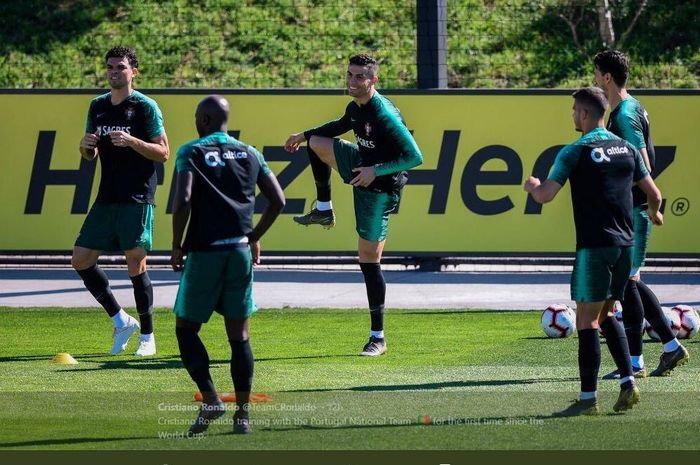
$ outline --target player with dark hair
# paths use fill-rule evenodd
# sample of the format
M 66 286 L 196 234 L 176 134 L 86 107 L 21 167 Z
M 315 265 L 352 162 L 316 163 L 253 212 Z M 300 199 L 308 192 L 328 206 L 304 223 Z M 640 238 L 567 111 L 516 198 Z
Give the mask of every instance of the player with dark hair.
M 347 106 L 343 116 L 318 127 L 290 135 L 285 144 L 285 149 L 290 152 L 296 152 L 302 142 L 307 141 L 307 150 L 316 186 L 317 196 L 316 206 L 307 214 L 294 217 L 294 221 L 303 225 L 318 224 L 328 228 L 335 226 L 335 216 L 331 201 L 331 168 L 336 169 L 345 183 L 352 184 L 358 244 L 359 262 L 366 286 L 371 322 L 370 336 L 360 355 L 377 356 L 387 351 L 383 324 L 386 287 L 380 264 L 388 229 L 389 215 L 398 209 L 402 189 L 408 180 L 406 171 L 421 164 L 423 157 L 398 110 L 391 101 L 377 92 L 375 86 L 378 81 L 378 65 L 376 59 L 361 53 L 350 58 L 346 79 L 348 93 L 353 99 Z M 354 131 L 357 145 L 335 137 L 350 130 Z
M 224 414 L 225 408 L 216 391 L 209 370 L 209 355 L 198 334 L 202 324 L 207 322 L 215 310 L 223 316 L 231 351 L 230 370 L 236 395 L 237 410 L 234 416 L 233 432 L 239 434 L 250 433 L 248 406 L 253 378 L 254 361 L 249 341 L 249 319 L 256 310 L 253 298 L 253 264 L 259 263 L 261 238 L 278 216 L 285 204 L 284 194 L 276 178 L 267 165 L 261 153 L 227 134 L 229 104 L 222 96 L 212 95 L 202 100 L 197 107 L 195 118 L 199 138 L 184 145 L 178 150 L 176 164 L 177 174 L 173 216 L 173 246 L 171 263 L 174 270 L 183 272 L 174 308 L 176 316 L 176 334 L 183 364 L 203 395 L 203 403 L 199 414 L 189 431 L 190 435 L 201 433 L 207 429 L 211 421 Z M 269 202 L 257 224 L 253 227 L 256 184 Z M 188 220 L 187 234 L 183 245 L 182 239 Z
M 645 197 L 638 187 L 632 187 L 634 205 L 633 218 L 634 240 L 632 270 L 621 302 L 623 310 L 622 314 L 634 372 L 636 377 L 646 377 L 646 371 L 643 354 L 643 334 L 645 317 L 659 336 L 663 344 L 663 350 L 658 367 L 651 372 L 651 376 L 666 376 L 676 367 L 689 361 L 689 353 L 679 342 L 668 327 L 660 304 L 656 296 L 640 279 L 640 269 L 644 264 L 651 231 L 651 221 L 647 214 L 647 203 Z M 607 50 L 597 54 L 594 58 L 595 72 L 595 81 L 605 92 L 612 110 L 608 120 L 607 129 L 616 135 L 624 139 L 640 151 L 646 167 L 653 177 L 655 164 L 655 152 L 650 133 L 650 125 L 647 112 L 641 104 L 626 91 L 626 84 L 629 73 L 629 59 L 623 52 L 612 50 Z M 619 372 L 612 372 L 604 378 L 619 378 Z
M 599 88 L 589 87 L 574 92 L 573 120 L 577 131 L 581 131 L 584 135 L 575 142 L 566 146 L 558 153 L 548 179 L 543 182 L 531 176 L 524 184 L 524 188 L 539 204 L 553 200 L 566 181 L 570 179 L 573 211 L 576 230 L 576 257 L 571 279 L 571 299 L 577 302 L 576 319 L 579 345 L 578 360 L 581 382 L 580 398 L 556 416 L 590 415 L 599 414 L 597 398 L 597 380 L 600 363 L 600 343 L 598 331 L 601 327 L 605 331 L 607 344 L 620 373 L 620 394 L 613 408 L 616 412 L 629 409 L 639 401 L 640 396 L 632 370 L 625 333 L 610 315 L 615 301 L 622 298 L 631 267 L 633 241 L 631 188 L 634 182 L 647 196 L 649 218 L 656 224 L 662 224 L 663 218 L 659 211 L 661 195 L 649 174 L 638 151 L 628 143 L 605 129 L 604 118 L 607 102 L 604 93 Z
M 111 91 L 92 100 L 88 111 L 86 133 L 80 143 L 80 152 L 83 158 L 91 160 L 99 156 L 102 172 L 97 198 L 86 218 L 75 243 L 72 258 L 72 266 L 82 278 L 86 287 L 107 312 L 114 324 L 112 354 L 118 354 L 124 350 L 131 335 L 140 329 L 141 334 L 136 356 L 154 355 L 156 351 L 152 317 L 153 307 L 153 288 L 147 272 L 146 257 L 152 245 L 154 198 L 157 183 L 156 164 L 166 162 L 169 156 L 169 148 L 161 112 L 156 102 L 133 89 L 133 82 L 138 74 L 138 59 L 133 49 L 117 46 L 108 51 L 105 57 L 107 76 Z M 103 251 L 123 251 L 126 257 L 128 272 L 133 284 L 134 296 L 140 323 L 123 311 L 113 295 L 106 275 L 96 263 Z

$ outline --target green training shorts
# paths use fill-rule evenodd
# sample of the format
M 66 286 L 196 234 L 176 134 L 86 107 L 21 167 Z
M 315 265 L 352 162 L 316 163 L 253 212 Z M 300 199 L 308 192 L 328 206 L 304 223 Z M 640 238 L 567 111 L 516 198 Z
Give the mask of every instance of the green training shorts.
M 624 290 L 628 280 L 631 267 L 632 255 L 632 246 L 627 247 L 612 247 L 584 248 L 577 250 L 576 257 L 571 278 L 571 299 L 577 302 L 597 302 L 612 299 L 619 300 L 623 299 Z
M 382 241 L 386 239 L 388 230 L 389 215 L 398 210 L 400 199 L 400 192 L 378 192 L 361 188 L 353 188 L 354 207 L 357 233 L 363 239 L 370 241 Z M 339 174 L 345 183 L 349 183 L 356 175 L 352 170 L 361 164 L 360 152 L 356 145 L 341 139 L 334 139 L 334 154 Z
M 75 246 L 83 247 L 88 249 L 104 251 L 124 251 L 140 247 L 150 252 L 152 246 L 154 211 L 154 206 L 150 204 L 130 203 L 95 203 L 91 208 L 76 239 Z
M 199 323 L 207 323 L 214 310 L 228 319 L 242 320 L 249 318 L 257 310 L 253 298 L 253 268 L 251 251 L 247 244 L 240 244 L 244 247 L 219 251 L 209 251 L 191 252 L 187 255 L 173 311 L 180 318 Z

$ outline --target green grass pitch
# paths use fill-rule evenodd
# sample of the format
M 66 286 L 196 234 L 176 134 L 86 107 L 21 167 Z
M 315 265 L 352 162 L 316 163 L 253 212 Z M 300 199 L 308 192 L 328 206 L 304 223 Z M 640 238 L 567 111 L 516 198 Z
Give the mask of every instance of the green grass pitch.
M 388 354 L 374 359 L 357 356 L 367 336 L 368 316 L 364 310 L 265 309 L 253 317 L 251 340 L 256 360 L 254 392 L 268 395 L 269 401 L 256 403 L 250 415 L 254 430 L 251 436 L 230 435 L 230 412 L 210 428 L 204 436 L 188 439 L 180 437 L 196 414 L 195 388 L 179 360 L 172 313 L 160 308 L 155 317 L 158 355 L 140 360 L 130 355 L 106 356 L 111 343 L 111 325 L 100 309 L 0 309 L 0 422 L 3 426 L 0 449 L 86 449 L 99 450 L 144 449 L 331 450 L 414 449 L 588 449 L 592 447 L 604 449 L 698 449 L 700 428 L 700 340 L 686 341 L 692 360 L 669 377 L 640 380 L 642 403 L 623 415 L 611 413 L 618 389 L 618 381 L 601 381 L 599 387 L 602 417 L 553 419 L 550 414 L 567 406 L 578 394 L 577 345 L 576 337 L 559 340 L 545 339 L 539 326 L 540 312 L 433 311 L 391 310 L 386 315 Z M 230 352 L 221 317 L 216 316 L 200 332 L 212 359 L 212 374 L 220 392 L 232 391 L 228 362 Z M 49 362 L 57 352 L 69 352 L 80 362 L 76 365 L 56 365 Z M 660 344 L 645 344 L 647 365 L 653 369 L 661 350 Z M 603 344 L 602 374 L 614 368 Z M 132 354 L 136 341 L 132 338 L 127 353 Z

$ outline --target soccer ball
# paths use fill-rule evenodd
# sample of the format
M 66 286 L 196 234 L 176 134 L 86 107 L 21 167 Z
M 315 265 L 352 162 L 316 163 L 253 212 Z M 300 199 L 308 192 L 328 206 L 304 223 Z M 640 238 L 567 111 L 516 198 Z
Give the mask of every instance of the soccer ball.
M 691 339 L 696 335 L 700 327 L 700 318 L 695 310 L 691 307 L 687 305 L 677 305 L 672 308 L 672 311 L 678 315 L 680 322 L 680 328 L 677 335 L 678 339 Z
M 541 326 L 546 335 L 551 338 L 562 338 L 570 336 L 574 333 L 575 329 L 576 314 L 569 306 L 562 304 L 554 304 L 547 307 L 543 312 L 541 318 Z
M 681 328 L 681 323 L 679 314 L 668 307 L 662 307 L 663 313 L 667 324 L 671 330 L 674 336 L 676 336 Z M 650 324 L 647 328 L 647 332 L 650 338 L 656 341 L 660 341 L 660 338 L 656 332 Z

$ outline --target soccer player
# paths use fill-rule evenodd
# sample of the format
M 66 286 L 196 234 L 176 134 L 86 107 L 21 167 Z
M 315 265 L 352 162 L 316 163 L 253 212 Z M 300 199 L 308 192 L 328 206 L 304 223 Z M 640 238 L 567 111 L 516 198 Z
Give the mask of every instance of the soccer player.
M 660 304 L 656 296 L 640 279 L 640 268 L 644 265 L 651 229 L 651 221 L 647 214 L 647 203 L 645 197 L 638 187 L 633 187 L 633 218 L 634 240 L 632 270 L 621 302 L 623 310 L 623 320 L 628 341 L 633 369 L 636 377 L 646 377 L 646 369 L 643 356 L 643 345 L 642 341 L 645 317 L 660 337 L 663 344 L 663 350 L 658 367 L 651 372 L 651 376 L 666 376 L 676 367 L 689 361 L 689 353 L 679 342 L 667 324 Z M 611 50 L 606 50 L 596 55 L 594 59 L 596 84 L 605 91 L 612 110 L 608 120 L 607 129 L 616 135 L 624 139 L 640 151 L 647 170 L 653 174 L 655 162 L 655 151 L 650 135 L 650 125 L 647 113 L 642 104 L 626 92 L 626 84 L 629 73 L 629 59 L 623 52 Z M 619 378 L 619 372 L 611 372 L 605 378 Z
M 278 216 L 285 204 L 284 194 L 276 178 L 267 165 L 261 153 L 227 134 L 229 104 L 222 96 L 212 95 L 200 101 L 195 114 L 196 126 L 200 138 L 183 145 L 177 152 L 176 166 L 177 174 L 173 216 L 173 245 L 171 263 L 174 270 L 183 272 L 174 308 L 177 339 L 183 364 L 203 395 L 203 405 L 188 433 L 199 434 L 206 430 L 210 422 L 224 414 L 225 408 L 218 396 L 209 372 L 209 358 L 206 349 L 198 335 L 201 326 L 208 321 L 214 310 L 223 315 L 231 352 L 230 370 L 236 395 L 237 410 L 234 416 L 233 432 L 239 434 L 250 433 L 248 405 L 252 385 L 254 361 L 249 342 L 249 319 L 256 310 L 253 298 L 253 264 L 259 263 L 261 238 Z M 258 223 L 253 227 L 256 183 L 269 202 Z M 184 244 L 181 239 L 189 218 L 189 224 Z
M 638 151 L 628 143 L 605 129 L 603 120 L 608 103 L 602 90 L 594 87 L 587 87 L 574 92 L 573 120 L 577 131 L 582 131 L 583 137 L 559 151 L 547 180 L 541 183 L 539 179 L 530 176 L 523 187 L 539 204 L 553 200 L 568 178 L 571 183 L 571 192 L 576 232 L 576 257 L 571 278 L 571 299 L 577 302 L 576 321 L 579 342 L 578 359 L 581 383 L 580 399 L 556 416 L 598 415 L 597 380 L 600 363 L 599 327 L 605 331 L 607 344 L 620 373 L 620 395 L 613 408 L 616 412 L 629 409 L 639 401 L 640 393 L 635 383 L 625 334 L 621 326 L 612 324 L 611 311 L 616 300 L 622 298 L 631 267 L 633 239 L 631 187 L 634 182 L 646 194 L 649 218 L 656 224 L 662 224 L 663 218 L 660 212 L 661 195 L 648 172 Z
M 294 221 L 303 225 L 318 224 L 328 228 L 335 226 L 335 215 L 332 207 L 330 177 L 332 168 L 337 170 L 344 182 L 353 186 L 354 205 L 358 245 L 359 262 L 366 286 L 371 323 L 370 336 L 360 355 L 377 356 L 387 352 L 383 323 L 386 287 L 380 264 L 388 229 L 389 215 L 398 209 L 402 189 L 408 180 L 406 171 L 421 164 L 423 157 L 398 110 L 391 101 L 377 92 L 375 86 L 378 81 L 378 65 L 376 59 L 364 54 L 350 57 L 346 77 L 347 91 L 353 100 L 347 105 L 344 115 L 321 126 L 290 135 L 284 146 L 288 152 L 296 152 L 302 142 L 307 141 L 307 151 L 315 180 L 317 195 L 316 206 L 308 214 L 294 217 Z M 352 129 L 358 144 L 334 138 Z
M 79 233 L 73 250 L 72 265 L 83 280 L 86 287 L 107 312 L 114 325 L 112 355 L 124 351 L 131 335 L 140 329 L 140 340 L 135 356 L 147 356 L 156 354 L 152 315 L 153 307 L 153 288 L 147 272 L 146 258 L 152 244 L 154 197 L 157 183 L 156 164 L 166 162 L 169 156 L 168 140 L 164 130 L 162 114 L 156 102 L 134 89 L 134 80 L 138 75 L 138 59 L 133 49 L 117 46 L 108 51 L 105 57 L 110 92 L 97 97 L 91 101 L 87 117 L 86 133 L 80 142 L 80 152 L 83 158 L 91 160 L 99 156 L 102 172 L 97 198 L 90 210 Z M 135 301 L 140 323 L 125 312 L 112 294 L 107 276 L 96 263 L 102 251 L 123 251 L 126 257 L 128 272 L 132 282 Z

